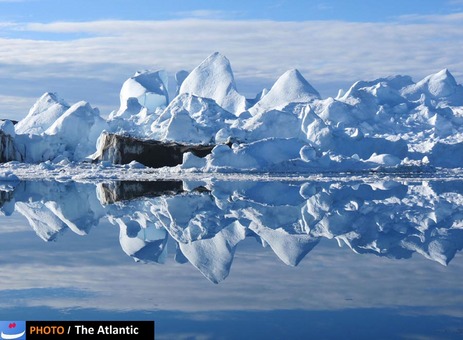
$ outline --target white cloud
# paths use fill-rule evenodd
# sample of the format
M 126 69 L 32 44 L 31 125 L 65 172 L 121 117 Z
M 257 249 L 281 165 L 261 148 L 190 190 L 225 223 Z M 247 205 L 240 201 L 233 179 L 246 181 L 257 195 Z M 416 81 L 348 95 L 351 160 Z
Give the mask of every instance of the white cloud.
M 229 19 L 238 17 L 242 15 L 242 12 L 236 11 L 211 10 L 204 9 L 200 10 L 184 11 L 174 13 L 174 16 L 183 18 L 210 19 Z
M 110 60 L 123 63 L 144 64 L 149 63 L 168 68 L 177 66 L 193 67 L 209 54 L 216 50 L 221 50 L 239 68 L 239 72 L 252 75 L 256 71 L 271 77 L 279 76 L 274 70 L 279 67 L 281 72 L 292 67 L 299 67 L 308 70 L 316 70 L 316 74 L 328 74 L 339 73 L 339 77 L 376 73 L 382 72 L 375 67 L 383 64 L 382 68 L 414 71 L 418 68 L 429 68 L 429 64 L 412 62 L 409 68 L 403 54 L 413 57 L 422 58 L 432 54 L 441 55 L 435 48 L 431 48 L 430 43 L 440 42 L 450 64 L 455 63 L 458 58 L 449 55 L 449 51 L 461 52 L 461 46 L 454 46 L 463 39 L 459 27 L 450 23 L 437 27 L 435 23 L 417 24 L 387 24 L 328 22 L 305 22 L 299 23 L 260 21 L 225 21 L 181 20 L 179 21 L 151 22 L 105 21 L 82 23 L 28 24 L 24 29 L 37 32 L 72 33 L 86 33 L 98 35 L 97 37 L 72 41 L 56 42 L 18 41 L 19 46 L 36 50 L 40 54 L 21 56 L 29 62 L 45 60 L 52 60 L 64 62 L 73 60 L 106 62 Z M 18 51 L 9 49 L 10 54 Z
M 18 113 L 19 113 L 26 108 L 31 107 L 38 98 L 34 98 L 17 95 L 18 96 L 10 96 L 0 95 L 0 101 L 1 105 L 0 114 L 1 119 L 5 119 L 16 120 L 18 117 Z
M 430 23 L 451 24 L 455 24 L 456 26 L 461 28 L 463 25 L 463 12 L 454 13 L 445 15 L 424 15 L 414 14 L 399 16 L 398 19 L 403 23 L 415 23 L 420 24 Z M 461 2 L 463 5 L 463 0 Z
M 192 69 L 211 53 L 219 51 L 230 59 L 239 88 L 249 96 L 257 92 L 264 86 L 271 86 L 274 80 L 287 69 L 298 68 L 309 81 L 325 95 L 335 95 L 337 86 L 346 85 L 360 79 L 368 80 L 395 74 L 410 74 L 415 80 L 448 67 L 460 83 L 463 79 L 463 37 L 460 20 L 462 12 L 453 15 L 403 18 L 394 23 L 358 23 L 335 21 L 289 22 L 257 21 L 203 20 L 192 19 L 164 21 L 112 21 L 35 23 L 19 24 L 14 27 L 16 35 L 20 35 L 21 39 L 0 39 L 0 77 L 23 79 L 26 87 L 29 79 L 46 79 L 56 77 L 63 81 L 77 77 L 82 81 L 88 79 L 87 89 L 91 88 L 93 79 L 119 85 L 136 70 L 148 68 L 156 69 L 163 68 L 172 73 L 180 69 Z M 84 34 L 88 36 L 72 40 L 32 40 L 27 37 L 42 34 L 46 35 Z M 95 97 L 85 98 L 98 107 L 103 101 L 100 88 L 94 89 Z M 60 92 L 59 83 L 56 89 L 43 88 L 41 92 L 50 90 Z M 11 69 L 17 73 L 5 75 Z M 21 66 L 28 72 L 20 72 Z

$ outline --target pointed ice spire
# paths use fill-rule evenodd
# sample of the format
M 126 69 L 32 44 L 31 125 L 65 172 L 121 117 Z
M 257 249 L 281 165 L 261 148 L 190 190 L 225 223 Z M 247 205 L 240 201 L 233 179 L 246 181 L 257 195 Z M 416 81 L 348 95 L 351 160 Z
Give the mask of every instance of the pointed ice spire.
M 207 58 L 187 76 L 182 83 L 179 90 L 179 94 L 187 93 L 201 97 L 215 100 L 217 104 L 226 110 L 237 115 L 246 110 L 246 101 L 245 97 L 238 93 L 236 89 L 234 78 L 230 63 L 226 57 L 219 53 L 215 52 Z
M 458 85 L 455 79 L 448 69 L 444 69 L 436 73 L 429 75 L 417 83 L 407 87 L 401 93 L 410 100 L 418 100 L 422 94 L 429 96 L 432 98 L 445 98 L 453 103 L 453 105 L 462 105 L 463 101 L 462 99 L 463 89 L 462 85 Z
M 15 127 L 16 134 L 40 134 L 48 128 L 70 107 L 63 99 L 59 98 L 56 93 L 47 92 L 42 95 L 32 107 L 26 117 L 18 122 Z
M 316 99 L 320 99 L 320 95 L 307 81 L 297 69 L 291 69 L 284 73 L 275 83 L 267 94 L 249 110 L 251 114 L 272 109 L 278 109 L 290 103 L 303 102 L 310 102 Z
M 446 97 L 452 95 L 455 91 L 456 87 L 458 86 L 455 79 L 448 69 L 443 69 L 437 73 L 429 76 L 425 78 L 422 82 L 427 82 L 427 86 L 430 93 L 436 97 Z

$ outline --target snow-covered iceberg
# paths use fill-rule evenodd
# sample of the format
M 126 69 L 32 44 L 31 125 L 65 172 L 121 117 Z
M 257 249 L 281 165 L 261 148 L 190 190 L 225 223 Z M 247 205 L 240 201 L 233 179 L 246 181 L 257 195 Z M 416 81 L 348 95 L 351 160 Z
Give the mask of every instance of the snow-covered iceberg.
M 64 100 L 58 97 L 56 93 L 49 93 L 47 92 L 40 97 L 30 110 L 27 116 L 16 124 L 15 128 L 16 134 L 30 134 L 39 135 L 44 132 L 67 111 L 71 107 Z
M 85 102 L 69 105 L 55 93 L 45 93 L 12 131 L 11 124 L 5 123 L 0 128 L 4 156 L 0 161 L 45 162 L 109 161 L 119 163 L 134 161 L 150 166 L 154 165 L 143 143 L 179 144 L 188 146 L 180 154 L 180 160 L 173 163 L 157 163 L 153 166 L 176 166 L 178 170 L 190 170 L 219 172 L 246 171 L 308 172 L 395 169 L 408 170 L 437 167 L 456 168 L 463 167 L 463 157 L 450 157 L 450 150 L 458 151 L 463 142 L 463 88 L 446 68 L 415 83 L 409 76 L 398 75 L 367 81 L 358 81 L 346 91 L 341 90 L 336 97 L 322 98 L 316 89 L 295 69 L 289 70 L 279 77 L 269 91 L 263 90 L 253 99 L 247 99 L 238 92 L 230 62 L 226 57 L 216 51 L 190 72 L 181 70 L 175 74 L 176 88 L 169 92 L 168 75 L 164 70 L 138 72 L 123 84 L 120 93 L 120 106 L 104 118 L 97 109 Z M 137 146 L 130 148 L 131 157 L 124 155 L 127 138 L 137 139 Z M 199 154 L 193 151 L 197 145 L 209 148 L 210 152 Z M 171 101 L 168 93 L 176 93 Z
M 207 58 L 197 67 L 183 80 L 179 90 L 179 94 L 186 93 L 200 97 L 212 99 L 220 106 L 224 109 L 236 115 L 240 115 L 247 108 L 246 98 L 237 92 L 233 74 L 229 60 L 224 56 L 216 52 L 211 55 Z

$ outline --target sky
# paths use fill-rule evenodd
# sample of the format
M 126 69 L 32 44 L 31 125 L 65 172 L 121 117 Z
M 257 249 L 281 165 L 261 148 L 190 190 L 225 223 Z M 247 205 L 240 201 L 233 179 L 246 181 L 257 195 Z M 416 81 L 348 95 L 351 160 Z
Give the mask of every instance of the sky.
M 217 50 L 230 60 L 239 92 L 251 98 L 264 88 L 270 88 L 277 78 L 288 69 L 298 68 L 304 76 L 324 97 L 335 96 L 339 88 L 347 88 L 358 80 L 371 80 L 392 75 L 408 74 L 416 81 L 447 67 L 460 84 L 463 79 L 463 0 L 393 0 L 380 2 L 364 0 L 277 1 L 226 1 L 188 0 L 168 1 L 140 0 L 91 0 L 69 1 L 47 0 L 0 0 L 0 118 L 19 120 L 25 116 L 32 105 L 45 92 L 54 92 L 71 104 L 83 100 L 98 108 L 103 116 L 118 108 L 120 86 L 138 70 L 166 70 L 172 78 L 179 69 L 190 71 Z

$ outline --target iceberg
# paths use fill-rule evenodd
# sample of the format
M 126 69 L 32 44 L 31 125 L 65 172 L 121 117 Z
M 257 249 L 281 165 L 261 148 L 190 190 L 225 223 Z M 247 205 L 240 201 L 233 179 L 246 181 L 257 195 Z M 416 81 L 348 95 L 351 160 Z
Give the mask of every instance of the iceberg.
M 151 127 L 152 134 L 149 138 L 162 141 L 173 141 L 191 144 L 216 144 L 215 135 L 221 130 L 225 130 L 230 128 L 230 123 L 237 117 L 220 107 L 214 100 L 198 97 L 194 95 L 185 93 L 177 96 L 152 124 Z
M 7 120 L 0 125 L 1 161 L 69 163 L 86 161 L 125 164 L 133 162 L 146 166 L 160 168 L 169 167 L 179 171 L 225 172 L 275 172 L 298 173 L 391 170 L 410 171 L 414 169 L 461 168 L 463 163 L 462 157 L 452 157 L 452 151 L 458 152 L 463 141 L 463 88 L 446 68 L 415 83 L 410 76 L 400 75 L 356 82 L 346 91 L 340 91 L 336 97 L 322 98 L 318 92 L 297 69 L 288 70 L 279 77 L 269 91 L 264 90 L 252 99 L 247 99 L 238 92 L 229 59 L 216 51 L 190 72 L 182 70 L 175 74 L 175 89 L 169 92 L 167 72 L 163 70 L 138 72 L 123 83 L 120 92 L 120 106 L 104 118 L 97 109 L 84 101 L 69 105 L 55 93 L 46 92 L 31 109 L 28 115 L 14 126 Z M 169 93 L 176 93 L 171 101 Z
M 239 115 L 246 110 L 247 104 L 245 97 L 239 94 L 236 88 L 234 77 L 229 60 L 221 54 L 217 52 L 209 56 L 184 79 L 179 90 L 179 94 L 188 93 L 200 97 L 212 99 L 220 106 L 224 109 L 236 115 Z
M 443 69 L 435 74 L 429 75 L 422 80 L 403 89 L 402 94 L 406 97 L 412 100 L 418 100 L 423 94 L 433 99 L 447 101 L 455 105 L 463 106 L 463 86 L 457 84 L 455 79 L 448 69 Z
M 134 76 L 126 80 L 122 86 L 120 93 L 120 100 L 121 108 L 125 108 L 129 99 L 132 98 L 136 98 L 140 105 L 146 108 L 150 112 L 154 112 L 157 107 L 167 106 L 169 101 L 168 92 L 168 76 L 164 70 L 151 72 L 151 71 L 136 72 Z M 116 117 L 123 114 L 121 109 L 119 112 L 114 115 Z
M 30 134 L 39 135 L 44 132 L 70 108 L 70 105 L 68 104 L 55 93 L 48 92 L 43 94 L 33 106 L 26 117 L 18 122 L 15 127 L 16 134 Z
M 101 132 L 106 129 L 107 125 L 106 121 L 101 117 L 98 109 L 92 108 L 90 104 L 84 101 L 81 101 L 71 106 L 64 112 L 44 131 L 39 134 L 32 133 L 28 134 L 17 134 L 15 140 L 15 146 L 20 155 L 19 160 L 23 160 L 27 162 L 44 162 L 50 160 L 60 160 L 67 158 L 78 161 L 82 161 L 94 152 L 96 143 Z
M 285 106 L 292 103 L 308 103 L 321 98 L 320 95 L 307 81 L 297 69 L 287 70 L 283 75 L 282 74 L 268 92 L 252 107 L 249 110 L 251 114 L 255 114 L 259 112 L 266 111 L 273 109 L 280 109 Z

